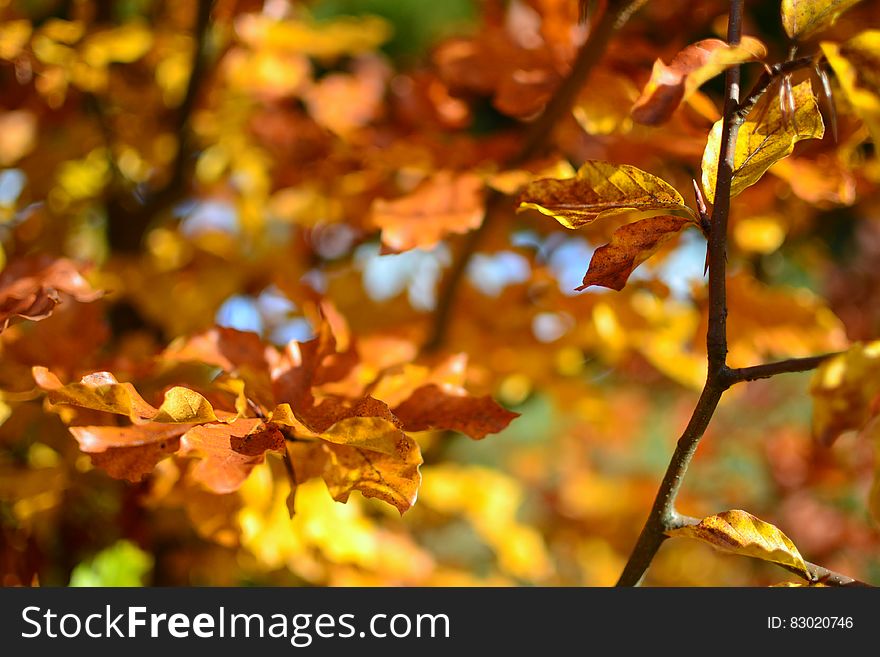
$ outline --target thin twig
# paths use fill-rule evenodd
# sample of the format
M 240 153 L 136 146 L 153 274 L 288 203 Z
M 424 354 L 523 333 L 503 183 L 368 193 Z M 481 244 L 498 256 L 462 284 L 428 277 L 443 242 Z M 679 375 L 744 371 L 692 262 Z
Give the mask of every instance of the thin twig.
M 778 374 L 804 372 L 814 370 L 826 360 L 838 354 L 833 352 L 804 358 L 795 358 L 744 368 L 730 369 L 728 375 L 733 383 L 769 378 Z
M 516 167 L 536 156 L 544 147 L 555 126 L 570 110 L 593 69 L 605 52 L 612 37 L 647 0 L 611 0 L 600 20 L 591 28 L 589 37 L 580 50 L 569 74 L 557 89 L 540 116 L 531 126 L 525 136 L 521 147 L 513 157 L 505 164 L 509 167 Z M 426 352 L 434 351 L 441 347 L 445 340 L 460 285 L 469 264 L 493 221 L 505 208 L 506 196 L 494 190 L 487 196 L 485 216 L 481 225 L 466 236 L 454 259 L 440 292 L 429 335 L 422 348 Z
M 816 60 L 816 56 L 807 56 L 775 64 L 767 68 L 755 83 L 752 88 L 744 97 L 738 106 L 735 113 L 738 120 L 743 121 L 773 83 L 775 83 L 778 79 L 801 69 L 814 66 Z
M 691 418 L 678 443 L 657 493 L 652 509 L 618 582 L 618 586 L 634 586 L 640 583 L 665 537 L 665 532 L 675 525 L 679 517 L 675 509 L 675 502 L 683 480 L 700 441 L 724 392 L 731 383 L 726 363 L 727 351 L 726 259 L 727 229 L 735 147 L 738 129 L 742 119 L 738 118 L 740 74 L 739 66 L 734 66 L 727 70 L 725 85 L 725 98 L 720 150 L 715 192 L 715 204 L 712 211 L 708 250 L 709 274 L 709 320 L 707 332 L 707 347 L 708 365 L 706 382 Z M 743 0 L 732 0 L 728 24 L 728 43 L 734 45 L 740 42 L 743 10 Z

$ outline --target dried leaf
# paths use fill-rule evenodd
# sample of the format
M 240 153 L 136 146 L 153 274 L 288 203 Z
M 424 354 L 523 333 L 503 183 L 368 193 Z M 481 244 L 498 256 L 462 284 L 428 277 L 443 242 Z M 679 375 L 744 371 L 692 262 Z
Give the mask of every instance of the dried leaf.
M 733 45 L 717 39 L 707 39 L 691 44 L 676 54 L 668 66 L 659 59 L 655 61 L 651 77 L 632 109 L 632 118 L 641 124 L 656 125 L 665 122 L 671 117 L 676 108 L 704 83 L 734 65 L 749 61 L 761 60 L 767 55 L 766 48 L 758 39 L 744 36 L 740 43 Z
M 533 209 L 554 218 L 567 228 L 574 229 L 590 224 L 598 219 L 633 211 L 658 212 L 679 211 L 684 216 L 693 216 L 693 211 L 685 205 L 684 199 L 673 187 L 661 179 L 630 165 L 617 165 L 600 161 L 588 161 L 579 169 L 576 177 L 564 179 L 543 179 L 532 182 L 519 195 L 519 209 Z
M 404 196 L 393 200 L 377 199 L 371 209 L 372 222 L 383 231 L 381 235 L 383 246 L 392 251 L 404 251 L 415 248 L 431 249 L 449 234 L 462 234 L 480 226 L 484 218 L 483 183 L 481 177 L 471 173 L 456 174 L 450 171 L 440 171 L 421 183 L 415 190 Z
M 80 382 L 65 385 L 45 367 L 33 367 L 32 373 L 38 386 L 48 392 L 47 398 L 54 404 L 67 404 L 89 409 L 127 416 L 136 424 L 151 422 L 170 423 L 196 423 L 215 422 L 219 419 L 210 403 L 200 393 L 177 385 L 166 392 L 162 404 L 158 409 L 147 403 L 130 383 L 120 383 L 110 372 L 98 372 L 83 377 Z
M 401 514 L 413 506 L 416 500 L 421 478 L 419 467 L 423 461 L 417 443 L 408 437 L 400 443 L 401 449 L 393 455 L 350 446 L 324 443 L 328 459 L 322 476 L 332 497 L 339 502 L 346 502 L 352 490 L 357 490 L 366 496 L 380 499 L 396 507 Z
M 78 426 L 70 427 L 70 431 L 77 441 L 82 451 L 90 454 L 94 465 L 104 470 L 112 477 L 136 482 L 141 480 L 150 473 L 158 462 L 178 450 L 181 436 L 193 426 L 188 424 L 174 425 L 152 423 L 144 425 L 135 425 L 123 427 L 111 426 Z
M 834 24 L 842 13 L 859 2 L 861 0 L 782 0 L 781 9 L 783 26 L 788 36 L 792 39 L 803 39 Z
M 263 462 L 267 450 L 282 450 L 286 441 L 277 428 L 263 424 L 261 420 L 253 418 L 241 418 L 229 424 L 207 424 L 194 427 L 183 436 L 179 453 L 182 456 L 193 455 L 201 459 L 191 471 L 192 477 L 212 491 L 218 493 L 228 493 L 238 489 L 254 467 Z
M 575 290 L 582 290 L 592 285 L 597 285 L 620 291 L 624 287 L 632 271 L 658 251 L 660 247 L 693 222 L 680 217 L 670 216 L 660 216 L 647 218 L 620 227 L 613 233 L 611 242 L 597 249 L 593 255 L 582 285 Z
M 450 387 L 442 387 L 435 384 L 430 384 L 417 389 L 407 400 L 393 409 L 393 413 L 400 421 L 406 431 L 419 431 L 431 429 L 451 430 L 461 432 L 476 440 L 480 440 L 490 433 L 496 433 L 504 429 L 515 418 L 520 415 L 504 408 L 488 396 L 476 398 L 457 393 Z
M 731 510 L 702 519 L 699 524 L 666 532 L 670 536 L 694 538 L 707 543 L 720 550 L 744 556 L 748 556 L 779 564 L 793 569 L 809 580 L 812 579 L 803 558 L 791 540 L 777 528 L 742 510 Z
M 756 183 L 773 164 L 791 154 L 797 142 L 806 139 L 822 138 L 824 134 L 824 125 L 809 79 L 792 89 L 795 106 L 794 114 L 787 121 L 778 103 L 771 103 L 758 121 L 748 119 L 740 126 L 737 140 L 731 189 L 731 196 L 736 196 L 748 187 Z M 702 161 L 702 185 L 708 199 L 714 203 L 715 187 L 721 142 L 722 121 L 717 121 L 710 133 Z
M 4 330 L 15 316 L 34 321 L 45 319 L 51 315 L 56 305 L 60 303 L 63 295 L 68 295 L 80 302 L 92 302 L 101 297 L 103 292 L 94 290 L 82 276 L 73 262 L 66 259 L 52 259 L 44 257 L 34 257 L 12 261 L 0 274 L 0 333 Z

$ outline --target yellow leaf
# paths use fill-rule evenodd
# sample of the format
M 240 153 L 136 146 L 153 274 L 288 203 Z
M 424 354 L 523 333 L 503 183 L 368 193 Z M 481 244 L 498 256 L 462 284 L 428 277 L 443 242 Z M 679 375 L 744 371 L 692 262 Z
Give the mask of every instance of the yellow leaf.
M 564 179 L 543 179 L 532 182 L 521 193 L 519 199 L 519 210 L 533 209 L 554 218 L 567 228 L 574 229 L 587 225 L 598 219 L 633 211 L 673 213 L 693 218 L 693 211 L 685 205 L 684 199 L 671 185 L 659 178 L 630 165 L 617 165 L 600 161 L 588 161 L 579 169 L 576 177 Z
M 217 418 L 211 405 L 203 396 L 192 390 L 179 386 L 172 388 L 165 393 L 164 400 L 157 413 L 151 420 L 155 422 L 166 423 L 193 423 L 216 422 Z
M 880 143 L 880 78 L 875 74 L 880 66 L 880 30 L 868 30 L 842 44 L 823 42 L 820 47 L 836 75 L 841 89 L 854 110 L 866 124 L 875 143 Z
M 732 510 L 704 518 L 699 524 L 668 531 L 667 535 L 698 539 L 707 543 L 720 550 L 744 556 L 748 556 L 779 564 L 793 569 L 810 581 L 812 579 L 803 558 L 791 540 L 777 528 L 742 510 Z
M 391 455 L 408 453 L 411 449 L 410 438 L 391 422 L 385 419 L 377 417 L 351 417 L 340 420 L 320 435 L 322 439 L 335 444 L 357 447 Z
M 401 449 L 393 455 L 345 445 L 324 443 L 328 459 L 322 475 L 332 498 L 340 502 L 346 502 L 351 491 L 357 490 L 367 497 L 374 497 L 393 505 L 402 514 L 415 504 L 421 479 L 419 467 L 422 463 L 422 457 L 417 442 L 404 435 L 399 444 Z
M 740 126 L 737 140 L 731 189 L 731 196 L 736 196 L 748 187 L 756 183 L 773 164 L 792 153 L 795 143 L 805 139 L 822 138 L 824 134 L 824 124 L 809 80 L 793 87 L 795 110 L 792 116 L 784 116 L 778 102 L 772 99 L 759 120 L 748 119 Z M 709 200 L 714 203 L 715 188 L 721 141 L 722 121 L 717 121 L 710 133 L 702 161 L 702 180 L 703 188 Z
M 862 429 L 876 413 L 875 403 L 880 391 L 880 341 L 864 344 L 855 344 L 845 352 L 825 361 L 813 375 L 810 391 L 813 401 L 813 433 L 825 444 L 830 444 L 843 432 Z
M 151 422 L 170 423 L 190 423 L 195 424 L 219 421 L 210 403 L 197 392 L 181 387 L 174 387 L 167 391 L 161 406 L 157 409 L 144 400 L 131 383 L 119 382 L 110 372 L 98 372 L 83 377 L 80 382 L 65 385 L 45 367 L 34 367 L 32 372 L 37 385 L 48 393 L 47 398 L 54 404 L 67 404 L 84 408 L 127 416 L 136 424 Z
M 781 6 L 782 22 L 788 36 L 793 39 L 800 39 L 831 26 L 843 12 L 859 2 L 861 0 L 782 0 Z
M 654 64 L 651 77 L 632 109 L 632 117 L 637 122 L 650 125 L 659 124 L 669 119 L 676 108 L 707 81 L 731 66 L 744 62 L 763 59 L 766 55 L 766 47 L 754 37 L 743 37 L 741 43 L 733 45 L 717 39 L 706 39 L 688 46 L 675 55 L 668 66 L 659 58 Z

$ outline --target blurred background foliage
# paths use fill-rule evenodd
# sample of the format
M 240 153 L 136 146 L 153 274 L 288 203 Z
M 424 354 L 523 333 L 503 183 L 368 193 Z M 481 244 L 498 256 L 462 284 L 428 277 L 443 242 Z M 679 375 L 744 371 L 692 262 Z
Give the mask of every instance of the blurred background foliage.
M 538 214 L 515 214 L 512 198 L 470 264 L 445 350 L 470 355 L 470 386 L 522 414 L 506 431 L 476 443 L 450 431 L 418 434 L 425 460 L 418 503 L 406 515 L 354 493 L 346 505 L 334 502 L 318 479 L 299 486 L 295 518 L 286 513 L 287 484 L 280 459 L 268 458 L 235 493 L 217 496 L 190 483 L 184 463 L 167 458 L 141 483 L 119 482 L 95 467 L 33 389 L 30 366 L 49 363 L 71 379 L 102 368 L 136 377 L 172 339 L 220 325 L 258 333 L 271 344 L 310 339 L 315 329 L 308 311 L 318 296 L 331 298 L 359 337 L 389 336 L 419 344 L 437 304 L 437 288 L 464 230 L 417 236 L 415 249 L 388 249 L 391 228 L 376 223 L 375 201 L 403 196 L 440 170 L 476 172 L 487 181 L 517 148 L 543 88 L 526 80 L 560 78 L 586 34 L 574 3 L 545 0 L 315 0 L 217 0 L 202 44 L 196 34 L 197 3 L 156 0 L 0 0 L 0 235 L 6 260 L 34 253 L 60 254 L 91 266 L 87 277 L 109 295 L 96 304 L 63 303 L 45 322 L 13 325 L 0 336 L 0 575 L 3 585 L 609 585 L 615 582 L 649 509 L 675 440 L 689 417 L 705 373 L 704 240 L 687 234 L 637 271 L 626 290 L 575 292 L 595 247 L 607 241 L 611 228 L 598 226 L 573 234 Z M 736 200 L 731 229 L 731 356 L 734 367 L 836 349 L 851 341 L 877 338 L 880 321 L 880 221 L 875 146 L 839 94 L 839 143 L 801 144 L 793 157 Z M 792 375 L 736 388 L 725 397 L 688 476 L 679 508 L 694 517 L 740 507 L 784 529 L 807 559 L 869 581 L 880 581 L 879 535 L 866 503 L 874 472 L 873 445 L 853 434 L 825 447 L 811 437 L 809 375 Z M 718 116 L 720 82 L 714 79 L 664 127 L 633 126 L 626 103 L 602 104 L 601 97 L 629 98 L 649 79 L 652 62 L 723 29 L 726 1 L 650 1 L 612 43 L 594 82 L 579 99 L 580 117 L 561 121 L 543 166 L 600 159 L 633 164 L 668 179 L 689 198 L 708 129 Z M 647 577 L 650 585 L 766 585 L 791 578 L 770 564 L 716 553 L 699 543 L 670 539 Z M 788 47 L 775 2 L 748 2 L 747 31 L 767 43 L 771 62 L 785 59 Z M 880 18 L 877 3 L 861 3 L 821 37 L 843 41 Z M 202 45 L 205 60 L 195 98 L 186 100 L 194 49 Z

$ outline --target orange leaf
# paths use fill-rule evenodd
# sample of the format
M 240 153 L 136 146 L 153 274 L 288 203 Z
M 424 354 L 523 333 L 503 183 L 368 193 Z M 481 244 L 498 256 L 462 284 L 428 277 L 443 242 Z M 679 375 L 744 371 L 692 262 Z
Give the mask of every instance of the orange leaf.
M 72 261 L 65 259 L 54 260 L 44 257 L 34 257 L 13 261 L 0 273 L 0 333 L 4 330 L 15 317 L 36 321 L 49 317 L 54 309 L 62 300 L 62 294 L 68 295 L 80 302 L 91 302 L 101 297 L 103 292 L 94 290 L 79 272 Z
M 181 439 L 180 456 L 194 455 L 202 458 L 192 471 L 193 478 L 216 493 L 228 493 L 238 489 L 255 466 L 263 462 L 266 450 L 282 450 L 285 444 L 283 435 L 276 427 L 263 424 L 261 420 L 253 418 L 241 418 L 229 424 L 207 424 L 193 427 Z
M 748 61 L 759 60 L 766 56 L 766 48 L 759 40 L 744 36 L 740 44 L 732 45 L 717 39 L 706 39 L 690 45 L 678 52 L 668 66 L 659 59 L 655 61 L 651 77 L 632 109 L 632 118 L 641 124 L 654 125 L 667 121 L 678 106 L 704 83 L 731 66 Z
M 151 423 L 144 425 L 136 425 L 124 427 L 110 426 L 82 426 L 70 427 L 70 431 L 77 441 L 82 451 L 90 454 L 94 465 L 104 470 L 112 477 L 136 482 L 141 480 L 152 471 L 159 461 L 178 450 L 181 437 L 193 425 L 172 425 Z
M 404 402 L 394 409 L 394 414 L 401 422 L 405 431 L 420 431 L 428 429 L 454 430 L 463 433 L 476 440 L 483 439 L 487 434 L 501 431 L 515 418 L 520 415 L 504 408 L 488 396 L 476 398 L 460 394 L 452 394 L 442 387 L 432 384 L 418 389 Z
M 416 248 L 431 249 L 450 233 L 462 234 L 480 226 L 484 218 L 483 183 L 480 177 L 471 173 L 456 174 L 450 171 L 440 171 L 422 183 L 411 193 L 393 200 L 376 199 L 372 207 L 372 222 L 382 230 L 382 244 L 391 251 L 398 252 Z
M 620 291 L 624 287 L 632 271 L 655 253 L 662 245 L 670 240 L 686 226 L 693 223 L 686 219 L 673 216 L 659 216 L 645 219 L 625 225 L 614 231 L 611 242 L 597 249 L 593 255 L 582 285 L 575 289 L 580 291 L 592 285 L 597 285 Z

